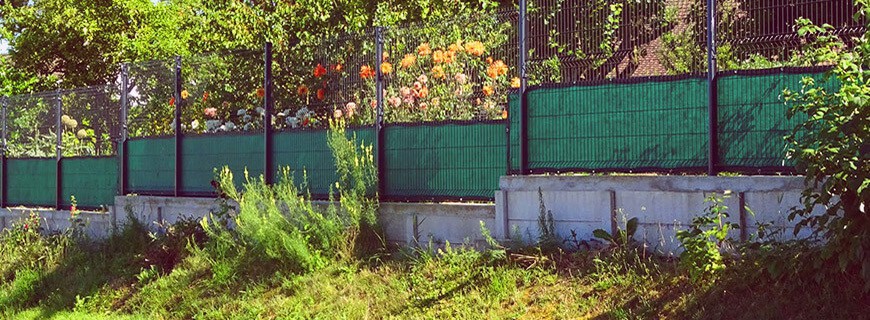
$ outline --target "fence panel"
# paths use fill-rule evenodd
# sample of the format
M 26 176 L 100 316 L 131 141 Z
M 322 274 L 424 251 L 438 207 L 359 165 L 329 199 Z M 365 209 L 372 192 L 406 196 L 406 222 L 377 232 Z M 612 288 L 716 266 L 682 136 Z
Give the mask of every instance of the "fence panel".
M 256 133 L 243 133 L 241 134 L 207 135 L 185 136 L 182 148 L 182 186 L 181 190 L 184 195 L 213 195 L 215 190 L 211 183 L 215 178 L 215 169 L 219 169 L 227 165 L 233 173 L 237 188 L 244 182 L 244 173 L 246 169 L 252 179 L 257 179 L 263 174 L 264 156 L 263 135 Z
M 7 159 L 7 204 L 10 206 L 17 206 L 54 207 L 56 195 L 56 160 L 52 158 L 24 158 L 22 159 Z
M 534 171 L 565 171 L 614 170 L 619 171 L 693 169 L 703 167 L 706 162 L 707 128 L 707 93 L 705 80 L 700 78 L 683 77 L 670 79 L 662 78 L 623 83 L 608 82 L 592 85 L 535 89 L 528 93 L 529 112 L 528 139 L 530 169 Z
M 80 157 L 63 159 L 61 166 L 62 177 L 61 182 L 61 188 L 62 192 L 61 205 L 68 208 L 71 204 L 71 196 L 75 196 L 78 206 L 84 208 L 96 208 L 114 204 L 114 198 L 117 193 L 118 173 L 118 159 L 114 157 Z
M 784 137 L 791 133 L 795 126 L 806 119 L 806 115 L 799 115 L 789 120 L 786 113 L 791 106 L 785 102 L 782 95 L 784 89 L 800 92 L 803 77 L 812 77 L 830 89 L 836 89 L 836 82 L 832 80 L 825 83 L 825 74 L 817 69 L 815 73 L 809 73 L 807 69 L 770 69 L 751 73 L 737 72 L 726 75 L 719 79 L 718 85 L 720 161 L 723 168 L 742 171 L 750 170 L 781 170 L 794 165 L 793 160 L 787 160 L 788 145 Z
M 174 139 L 170 137 L 156 137 L 144 139 L 135 139 L 129 140 L 127 145 L 128 163 L 127 169 L 128 181 L 127 190 L 131 193 L 161 195 L 172 194 L 174 189 Z
M 387 170 L 386 175 L 386 197 L 396 199 L 437 199 L 442 198 L 491 199 L 498 186 L 498 178 L 505 173 L 505 154 L 504 121 L 478 122 L 431 124 L 397 125 L 389 126 L 385 128 Z

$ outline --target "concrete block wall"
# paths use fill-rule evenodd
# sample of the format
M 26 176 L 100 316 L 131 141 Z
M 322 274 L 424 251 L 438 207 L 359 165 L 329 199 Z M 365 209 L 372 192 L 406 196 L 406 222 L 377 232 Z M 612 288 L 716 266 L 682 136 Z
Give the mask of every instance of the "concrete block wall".
M 603 229 L 613 232 L 618 227 L 623 229 L 626 221 L 637 216 L 639 220 L 639 228 L 635 238 L 644 241 L 654 249 L 663 253 L 674 253 L 679 251 L 679 243 L 675 236 L 677 230 L 686 229 L 693 217 L 702 214 L 710 204 L 704 201 L 710 196 L 725 197 L 723 204 L 729 208 L 730 222 L 741 224 L 741 229 L 733 232 L 731 237 L 749 239 L 756 234 L 757 223 L 769 223 L 773 229 L 781 230 L 780 240 L 793 238 L 793 222 L 788 221 L 787 217 L 792 207 L 800 205 L 800 194 L 803 188 L 803 177 L 759 176 L 741 177 L 655 176 L 507 176 L 501 178 L 500 189 L 496 196 L 496 217 L 502 224 L 499 235 L 507 238 L 536 239 L 539 234 L 538 220 L 540 201 L 544 202 L 546 209 L 552 212 L 557 233 L 564 238 L 575 232 L 579 239 L 590 239 L 594 229 Z M 803 232 L 800 236 L 810 235 Z

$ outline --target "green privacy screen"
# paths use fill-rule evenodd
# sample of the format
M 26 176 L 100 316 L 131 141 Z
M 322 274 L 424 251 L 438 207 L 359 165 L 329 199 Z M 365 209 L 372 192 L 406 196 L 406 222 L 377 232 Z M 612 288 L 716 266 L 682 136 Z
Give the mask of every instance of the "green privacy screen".
M 784 100 L 782 94 L 786 88 L 796 92 L 801 91 L 801 80 L 805 77 L 812 77 L 829 89 L 836 90 L 836 81 L 825 81 L 824 73 L 798 73 L 776 72 L 766 74 L 746 75 L 734 74 L 721 77 L 718 81 L 719 139 L 719 163 L 726 167 L 744 167 L 755 168 L 793 166 L 793 161 L 787 160 L 786 153 L 788 147 L 784 137 L 789 134 L 795 126 L 805 120 L 806 116 L 797 116 L 789 121 L 786 113 L 790 107 Z
M 127 141 L 127 162 L 128 184 L 126 189 L 131 193 L 156 194 L 172 194 L 174 190 L 174 176 L 175 172 L 174 157 L 175 153 L 174 146 L 174 138 L 170 137 L 160 138 L 136 139 Z
M 7 159 L 7 203 L 11 206 L 19 205 L 30 206 L 54 207 L 56 199 L 56 159 L 52 158 L 39 159 L 35 158 L 15 159 Z
M 276 168 L 289 168 L 292 172 L 294 181 L 299 185 L 306 181 L 311 194 L 322 198 L 329 194 L 331 185 L 336 182 L 335 166 L 331 151 L 327 143 L 327 130 L 311 130 L 309 131 L 291 131 L 276 133 L 273 138 L 274 161 Z M 372 145 L 374 140 L 374 133 L 372 128 L 359 128 L 347 130 L 349 135 L 356 135 L 357 142 Z M 276 179 L 280 177 L 276 175 Z
M 542 171 L 563 170 L 604 170 L 611 169 L 624 170 L 698 168 L 706 165 L 707 136 L 707 91 L 705 78 L 683 78 L 649 81 L 629 83 L 613 83 L 555 88 L 540 88 L 528 92 L 528 144 L 530 169 Z M 516 167 L 519 161 L 518 144 L 513 142 L 512 166 Z M 518 141 L 518 123 L 513 119 L 512 141 Z M 518 115 L 519 105 L 512 99 L 512 114 Z
M 498 186 L 498 178 L 506 172 L 505 135 L 505 122 L 490 123 L 441 124 L 404 126 L 389 126 L 385 128 L 386 162 L 386 192 L 388 197 L 411 198 L 465 197 L 470 198 L 492 198 Z
M 244 172 L 246 168 L 251 179 L 258 178 L 263 174 L 264 161 L 264 139 L 262 134 L 248 134 L 210 135 L 184 136 L 182 142 L 182 163 L 181 192 L 186 195 L 210 195 L 214 193 L 214 189 L 211 185 L 211 181 L 215 179 L 215 169 L 227 166 L 233 173 L 238 188 L 244 180 Z
M 62 197 L 61 202 L 63 206 L 67 207 L 71 205 L 71 196 L 75 196 L 78 206 L 92 208 L 114 204 L 114 197 L 118 192 L 119 170 L 117 157 L 83 157 L 79 158 L 64 158 L 61 163 L 62 181 Z

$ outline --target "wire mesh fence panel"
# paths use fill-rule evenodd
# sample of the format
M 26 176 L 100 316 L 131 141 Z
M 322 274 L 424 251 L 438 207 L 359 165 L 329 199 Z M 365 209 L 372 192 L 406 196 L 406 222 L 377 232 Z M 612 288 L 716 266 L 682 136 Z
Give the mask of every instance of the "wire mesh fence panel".
M 181 178 L 182 184 L 181 192 L 186 195 L 212 195 L 216 191 L 211 181 L 216 181 L 216 171 L 226 166 L 232 171 L 236 185 L 240 189 L 247 173 L 253 181 L 257 179 L 263 174 L 264 158 L 264 137 L 260 132 L 253 133 L 241 133 L 214 135 L 201 135 L 185 137 L 182 146 L 182 167 Z
M 264 68 L 263 53 L 258 51 L 236 51 L 232 52 L 220 52 L 182 58 L 182 89 L 181 94 L 183 101 L 181 119 L 182 132 L 188 133 L 249 132 L 262 131 L 264 115 Z
M 504 124 L 501 120 L 489 122 L 472 122 L 448 124 L 394 125 L 385 128 L 386 151 L 386 197 L 394 199 L 418 200 L 451 198 L 466 199 L 492 199 L 498 186 L 498 178 L 506 172 L 505 163 Z
M 107 156 L 117 154 L 117 144 L 120 137 L 121 119 L 119 115 L 120 101 L 120 93 L 117 86 L 111 85 L 103 85 L 70 90 L 62 92 L 62 115 L 61 119 L 62 129 L 62 153 L 64 157 L 83 156 Z
M 783 90 L 788 89 L 794 92 L 800 92 L 802 88 L 802 78 L 807 77 L 815 78 L 817 83 L 824 83 L 825 87 L 832 92 L 838 87 L 835 79 L 829 79 L 821 72 L 809 73 L 813 70 L 802 69 L 778 70 L 753 74 L 736 73 L 719 78 L 718 90 L 719 112 L 719 158 L 723 166 L 748 171 L 753 169 L 769 171 L 778 168 L 794 166 L 794 161 L 788 158 L 789 145 L 785 139 L 797 125 L 806 120 L 806 114 L 797 114 L 791 119 L 786 115 L 791 105 L 783 99 Z
M 559 0 L 529 0 L 527 20 L 529 59 L 527 63 L 530 84 L 559 83 L 572 83 L 587 80 L 696 73 L 705 71 L 704 34 L 706 30 L 705 24 L 692 22 L 699 16 L 703 22 L 705 0 L 647 0 L 641 1 L 621 0 L 617 1 Z
M 707 145 L 707 103 L 706 82 L 703 78 L 681 77 L 673 79 L 661 79 L 654 81 L 619 83 L 536 89 L 528 93 L 529 112 L 528 137 L 529 166 L 532 171 L 645 170 L 692 170 L 705 166 Z
M 327 127 L 329 118 L 342 117 L 351 125 L 370 125 L 374 123 L 374 66 L 375 41 L 373 29 L 364 32 L 338 35 L 326 38 L 314 44 L 300 45 L 284 48 L 276 48 L 273 55 L 274 109 L 274 128 L 279 131 L 283 130 Z
M 773 0 L 736 2 L 719 0 L 717 4 L 717 38 L 718 66 L 724 70 L 736 70 L 759 69 L 783 66 L 801 66 L 810 64 L 806 50 L 810 48 L 814 38 L 809 36 L 800 37 L 798 33 L 800 26 L 797 20 L 804 18 L 818 25 L 827 24 L 833 27 L 830 31 L 848 43 L 855 37 L 862 35 L 866 30 L 866 21 L 852 19 L 859 9 L 853 0 Z
M 518 72 L 515 67 L 517 59 L 516 10 L 496 14 L 456 18 L 437 24 L 413 24 L 387 29 L 385 33 L 385 54 L 381 69 L 385 77 L 385 121 L 389 123 L 408 122 L 504 119 L 505 115 L 506 97 L 504 93 L 512 86 L 519 86 Z
M 114 198 L 117 193 L 119 163 L 116 157 L 80 157 L 63 159 L 61 166 L 61 205 L 67 208 L 72 205 L 72 198 L 75 197 L 77 206 L 81 208 L 96 208 L 114 205 Z
M 127 164 L 126 168 L 127 180 L 126 190 L 131 193 L 157 195 L 173 194 L 174 190 L 175 160 L 175 143 L 174 138 L 169 137 L 134 138 L 127 142 Z
M 127 96 L 127 125 L 129 137 L 140 137 L 170 135 L 175 131 L 173 127 L 175 102 L 175 60 L 157 60 L 145 62 L 129 64 L 128 79 L 126 84 Z
M 26 157 L 37 158 L 55 158 L 57 153 L 57 110 L 59 96 L 57 92 L 41 93 L 15 96 L 8 98 L 6 131 L 7 139 L 7 157 L 22 158 Z

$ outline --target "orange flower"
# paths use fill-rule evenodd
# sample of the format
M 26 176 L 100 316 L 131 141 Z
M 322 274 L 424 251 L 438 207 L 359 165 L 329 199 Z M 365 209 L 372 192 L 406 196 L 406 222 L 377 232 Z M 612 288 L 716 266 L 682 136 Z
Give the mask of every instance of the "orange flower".
M 321 88 L 316 91 L 316 96 L 318 100 L 324 100 L 326 92 L 325 89 Z
M 205 91 L 202 98 L 202 102 L 206 102 L 209 96 L 209 92 Z
M 450 45 L 449 44 L 448 51 L 448 52 L 452 52 L 454 53 L 463 51 L 463 47 L 458 42 Z
M 508 68 L 506 64 L 501 60 L 498 60 L 493 63 L 490 64 L 487 69 L 487 75 L 491 78 L 495 78 L 501 75 L 506 75 Z
M 502 111 L 502 117 L 503 119 L 507 119 L 508 117 L 508 112 L 506 109 Z
M 440 66 L 434 66 L 431 71 L 434 78 L 443 79 L 446 77 L 443 68 Z
M 455 61 L 455 57 L 456 53 L 453 51 L 449 51 L 445 53 L 444 58 L 444 62 L 449 64 Z
M 431 53 L 431 49 L 428 43 L 424 43 L 417 47 L 418 54 L 421 56 L 426 56 L 430 54 Z
M 370 78 L 374 78 L 375 76 L 375 70 L 367 65 L 363 65 L 360 70 L 360 77 L 364 79 Z
M 520 78 L 516 77 L 514 77 L 511 82 L 511 87 L 514 88 L 520 88 L 521 84 Z
M 265 94 L 265 90 L 262 88 L 258 88 L 256 91 L 256 96 L 259 98 L 263 98 Z
M 482 56 L 485 52 L 485 48 L 483 44 L 479 41 L 471 41 L 473 42 L 466 43 L 465 46 L 465 50 L 469 53 L 475 56 Z
M 433 57 L 433 62 L 437 63 L 441 63 L 444 62 L 444 52 L 441 50 L 436 50 L 433 52 L 432 59 Z
M 341 63 L 337 63 L 337 64 L 333 66 L 333 70 L 336 72 L 341 72 L 343 68 L 342 64 Z
M 416 61 L 416 57 L 412 54 L 406 54 L 402 60 L 400 62 L 400 66 L 403 68 L 408 68 L 414 65 Z
M 483 95 L 486 96 L 491 96 L 493 93 L 494 95 L 494 90 L 491 86 L 487 85 L 482 88 Z
M 326 75 L 327 71 L 325 67 L 324 68 L 322 64 L 317 64 L 313 72 L 314 77 L 321 77 L 325 75 Z
M 383 62 L 381 65 L 381 72 L 384 74 L 390 74 L 393 70 L 393 68 L 391 64 L 387 62 Z
M 427 96 L 428 96 L 429 91 L 428 88 L 424 87 L 417 92 L 417 97 L 420 98 L 424 98 Z
M 305 96 L 309 94 L 309 89 L 306 85 L 302 84 L 297 89 L 297 94 L 300 96 Z

